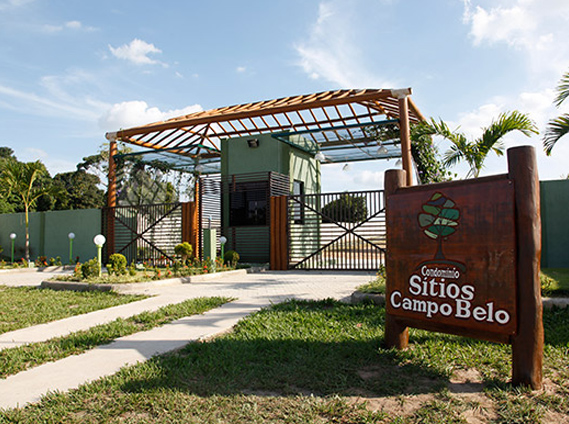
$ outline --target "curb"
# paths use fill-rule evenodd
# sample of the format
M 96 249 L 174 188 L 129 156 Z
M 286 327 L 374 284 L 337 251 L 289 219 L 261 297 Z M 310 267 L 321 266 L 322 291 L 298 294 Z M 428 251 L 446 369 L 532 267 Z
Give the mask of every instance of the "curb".
M 140 290 L 155 287 L 193 283 L 214 280 L 239 275 L 247 275 L 247 269 L 241 269 L 239 270 L 227 271 L 218 273 L 214 273 L 183 277 L 135 283 L 117 284 L 98 284 L 77 282 L 59 281 L 43 281 L 40 286 L 42 288 L 48 288 L 54 290 L 89 291 L 100 291 L 104 292 L 111 291 L 121 292 L 135 289 Z
M 385 305 L 385 295 L 379 294 L 364 293 L 359 291 L 354 291 L 350 297 L 351 304 L 363 303 L 361 302 L 370 301 L 377 305 Z M 555 298 L 544 297 L 542 300 L 543 307 L 550 309 L 554 307 L 563 308 L 569 307 L 569 298 Z
M 22 273 L 39 272 L 37 273 L 46 272 L 74 271 L 75 265 L 64 265 L 62 266 L 56 266 L 40 267 L 22 268 L 4 269 L 0 269 L 0 274 Z

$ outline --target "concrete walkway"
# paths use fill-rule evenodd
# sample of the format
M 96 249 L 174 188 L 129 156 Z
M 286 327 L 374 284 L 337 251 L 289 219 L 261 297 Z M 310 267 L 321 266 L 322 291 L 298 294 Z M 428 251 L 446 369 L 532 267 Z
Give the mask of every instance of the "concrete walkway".
M 1 335 L 0 344 L 3 348 L 45 340 L 115 319 L 120 316 L 125 317 L 134 315 L 146 310 L 154 310 L 167 304 L 178 303 L 191 298 L 206 296 L 223 296 L 236 298 L 237 300 L 202 315 L 187 317 L 163 326 L 117 339 L 110 344 L 93 349 L 83 354 L 69 357 L 59 361 L 42 365 L 0 381 L 0 408 L 11 408 L 37 401 L 49 391 L 67 391 L 80 385 L 117 372 L 121 367 L 146 360 L 153 356 L 180 348 L 190 342 L 213 336 L 229 329 L 241 319 L 263 307 L 289 299 L 322 299 L 326 298 L 347 299 L 356 287 L 375 278 L 373 273 L 347 273 L 287 271 L 227 276 L 219 279 L 168 286 L 147 287 L 140 291 L 156 297 L 91 313 Z

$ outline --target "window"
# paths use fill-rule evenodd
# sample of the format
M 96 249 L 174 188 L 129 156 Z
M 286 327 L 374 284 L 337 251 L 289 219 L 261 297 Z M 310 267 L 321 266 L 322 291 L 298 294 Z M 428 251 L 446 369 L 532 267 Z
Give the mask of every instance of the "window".
M 294 224 L 304 224 L 304 209 L 303 205 L 298 202 L 304 202 L 304 181 L 294 180 L 293 183 L 293 195 L 296 196 L 298 201 L 293 201 L 293 211 L 292 209 Z
M 255 182 L 247 182 L 235 183 L 234 189 L 230 194 L 230 226 L 262 226 L 267 225 L 268 198 L 268 181 L 259 181 Z

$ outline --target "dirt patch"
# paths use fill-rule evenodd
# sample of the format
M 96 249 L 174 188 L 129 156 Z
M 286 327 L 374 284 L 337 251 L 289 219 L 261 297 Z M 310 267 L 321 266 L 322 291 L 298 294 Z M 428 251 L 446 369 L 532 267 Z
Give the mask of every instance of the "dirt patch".
M 482 377 L 478 371 L 473 369 L 457 370 L 453 375 L 447 385 L 449 392 L 448 396 L 457 402 L 457 407 L 461 409 L 461 416 L 468 424 L 478 424 L 490 422 L 497 417 L 492 401 L 483 392 L 484 387 Z M 424 406 L 437 400 L 440 395 L 436 393 L 413 394 L 392 396 L 374 397 L 364 393 L 357 397 L 348 398 L 352 403 L 365 403 L 367 410 L 378 411 L 394 416 L 406 417 L 411 416 Z M 365 380 L 381 378 L 382 374 L 382 368 L 368 368 L 358 371 L 359 376 Z M 428 387 L 433 385 L 436 381 L 426 378 L 421 378 L 414 383 L 415 389 Z

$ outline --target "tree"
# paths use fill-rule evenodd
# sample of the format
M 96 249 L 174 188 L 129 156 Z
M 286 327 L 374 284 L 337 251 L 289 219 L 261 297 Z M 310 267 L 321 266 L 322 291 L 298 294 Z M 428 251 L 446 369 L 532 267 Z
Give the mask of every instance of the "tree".
M 434 144 L 432 138 L 433 134 L 429 125 L 422 123 L 411 126 L 410 132 L 412 157 L 415 164 L 419 175 L 419 183 L 425 184 L 441 182 L 451 180 L 453 175 L 441 159 L 437 148 Z
M 96 175 L 90 174 L 81 169 L 77 171 L 57 174 L 53 179 L 53 184 L 59 188 L 59 195 L 55 199 L 54 210 L 60 210 L 100 208 L 105 207 L 105 200 L 104 191 L 99 188 L 100 180 Z
M 30 258 L 29 251 L 29 211 L 36 203 L 41 196 L 54 194 L 54 187 L 41 178 L 49 175 L 45 167 L 40 161 L 25 163 L 19 162 L 15 160 L 9 160 L 5 162 L 3 171 L 0 177 L 0 189 L 4 190 L 7 195 L 15 195 L 20 199 L 24 207 L 25 217 L 25 230 L 26 234 L 25 249 L 26 260 L 29 262 Z
M 547 155 L 550 155 L 553 148 L 555 146 L 559 139 L 569 133 L 569 114 L 564 114 L 551 120 L 548 124 L 543 141 L 544 149 Z M 558 95 L 554 101 L 555 107 L 560 107 L 563 102 L 569 97 L 569 71 L 562 76 L 562 77 L 556 90 Z
M 342 222 L 357 223 L 363 221 L 367 218 L 367 207 L 365 201 L 365 197 L 361 196 L 356 196 L 345 193 L 346 194 L 341 194 L 339 198 L 330 202 L 323 206 L 322 211 L 324 223 L 337 222 Z
M 442 241 L 455 232 L 458 225 L 458 220 L 460 216 L 460 212 L 455 206 L 455 202 L 441 194 L 436 192 L 427 203 L 422 206 L 422 212 L 418 216 L 419 225 L 427 237 L 438 241 L 437 251 L 435 255 L 435 260 L 441 260 L 445 259 L 442 249 Z
M 511 131 L 519 131 L 523 134 L 529 137 L 533 134 L 538 134 L 537 128 L 531 119 L 526 115 L 517 111 L 503 113 L 487 127 L 483 129 L 483 133 L 479 138 L 469 141 L 465 135 L 457 130 L 451 131 L 446 123 L 441 120 L 437 121 L 433 119 L 428 122 L 424 122 L 418 125 L 424 126 L 423 131 L 423 135 L 436 135 L 444 138 L 451 142 L 451 148 L 445 153 L 443 163 L 446 166 L 452 166 L 461 161 L 465 161 L 470 167 L 467 177 L 478 177 L 483 167 L 484 162 L 490 152 L 494 152 L 497 156 L 502 156 L 504 152 L 504 146 L 502 138 Z

